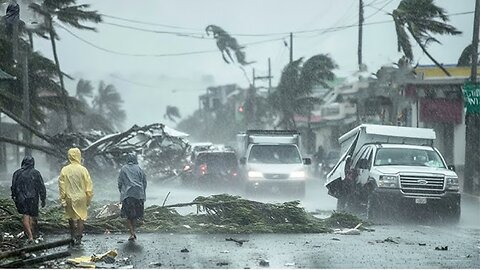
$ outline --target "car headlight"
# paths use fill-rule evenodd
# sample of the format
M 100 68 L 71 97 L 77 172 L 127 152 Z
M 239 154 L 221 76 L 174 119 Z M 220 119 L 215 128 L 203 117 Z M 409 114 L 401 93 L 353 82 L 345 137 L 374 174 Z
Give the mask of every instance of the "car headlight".
M 446 180 L 446 189 L 449 190 L 454 190 L 458 191 L 459 189 L 459 179 L 456 177 L 447 177 Z
M 398 188 L 399 184 L 399 176 L 395 175 L 382 175 L 379 177 L 378 186 L 378 187 L 385 188 Z
M 248 177 L 251 178 L 259 178 L 263 177 L 263 174 L 261 172 L 255 171 L 249 171 L 248 173 Z
M 306 175 L 305 172 L 306 171 L 297 171 L 290 173 L 290 178 L 299 178 L 304 179 Z

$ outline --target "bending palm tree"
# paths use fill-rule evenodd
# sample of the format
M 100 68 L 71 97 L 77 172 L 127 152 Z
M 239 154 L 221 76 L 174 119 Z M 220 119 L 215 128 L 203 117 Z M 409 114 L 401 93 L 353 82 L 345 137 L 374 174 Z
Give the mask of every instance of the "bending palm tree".
M 169 106 L 169 104 L 166 108 L 166 112 L 164 115 L 164 119 L 168 119 L 173 122 L 176 122 L 175 118 L 181 118 L 181 116 L 178 107 L 174 106 Z
M 111 120 L 118 129 L 121 129 L 121 126 L 126 117 L 126 113 L 121 107 L 123 101 L 120 94 L 119 94 L 114 85 L 110 84 L 106 85 L 104 82 L 100 82 L 98 89 L 98 94 L 94 97 L 93 102 L 93 109 L 100 115 L 106 118 Z
M 431 55 L 426 48 L 430 42 L 441 43 L 431 35 L 436 34 L 440 34 L 457 35 L 462 33 L 453 26 L 448 24 L 449 19 L 444 9 L 435 5 L 433 0 L 402 0 L 397 8 L 390 14 L 393 18 L 397 35 L 398 52 L 403 51 L 405 55 L 409 60 L 413 60 L 413 55 L 411 43 L 407 32 L 412 36 L 415 41 L 429 58 L 437 66 L 447 75 L 450 76 L 449 72 L 439 63 Z
M 333 80 L 335 76 L 332 70 L 338 67 L 328 55 L 320 54 L 309 58 L 302 66 L 303 58 L 301 58 L 288 64 L 282 72 L 279 84 L 276 91 L 269 97 L 269 101 L 273 108 L 277 110 L 281 115 L 279 126 L 280 125 L 287 129 L 296 128 L 296 124 L 293 116 L 298 113 L 309 116 L 314 104 L 321 101 L 311 96 L 313 87 L 316 85 L 328 86 L 325 82 Z
M 44 26 L 49 34 L 50 38 L 55 62 L 57 67 L 57 71 L 63 93 L 64 103 L 67 121 L 67 131 L 73 131 L 73 126 L 68 101 L 68 92 L 66 91 L 58 57 L 55 40 L 59 39 L 54 27 L 54 18 L 58 19 L 61 22 L 78 29 L 95 31 L 95 28 L 84 25 L 81 22 L 91 22 L 98 23 L 102 20 L 100 15 L 95 11 L 86 10 L 90 6 L 85 4 L 79 5 L 76 4 L 76 0 L 44 0 L 42 4 L 32 3 L 29 7 L 41 15 L 44 16 L 45 22 Z

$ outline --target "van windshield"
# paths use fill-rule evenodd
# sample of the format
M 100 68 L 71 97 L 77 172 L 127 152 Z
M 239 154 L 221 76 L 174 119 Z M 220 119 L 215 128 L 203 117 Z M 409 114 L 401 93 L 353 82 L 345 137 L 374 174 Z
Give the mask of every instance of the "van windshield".
M 251 150 L 248 161 L 251 163 L 276 164 L 291 164 L 302 163 L 298 148 L 293 145 L 254 145 Z
M 393 148 L 383 148 L 378 150 L 375 159 L 374 165 L 377 166 L 421 166 L 439 168 L 446 168 L 441 158 L 438 153 L 432 150 L 424 149 Z

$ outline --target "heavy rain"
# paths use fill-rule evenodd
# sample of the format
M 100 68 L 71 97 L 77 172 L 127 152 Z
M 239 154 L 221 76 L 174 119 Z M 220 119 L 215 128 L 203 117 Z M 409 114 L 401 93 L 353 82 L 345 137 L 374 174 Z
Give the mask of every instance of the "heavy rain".
M 316 0 L 300 1 L 144 0 L 138 1 L 98 0 L 0 0 L 0 255 L 0 268 L 245 268 L 369 268 L 480 268 L 480 86 L 477 79 L 480 0 Z

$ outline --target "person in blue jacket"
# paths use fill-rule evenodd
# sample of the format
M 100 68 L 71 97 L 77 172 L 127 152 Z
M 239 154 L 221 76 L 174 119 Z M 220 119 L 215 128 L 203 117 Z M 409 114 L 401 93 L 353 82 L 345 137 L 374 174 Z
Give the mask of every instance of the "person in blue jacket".
M 136 223 L 138 219 L 142 219 L 144 214 L 144 203 L 146 199 L 146 191 L 147 183 L 145 174 L 138 164 L 137 158 L 135 154 L 128 154 L 127 160 L 127 164 L 122 167 L 118 179 L 118 188 L 120 192 L 120 200 L 122 204 L 121 213 L 121 217 L 126 218 L 130 233 L 129 241 L 133 241 L 137 239 L 135 232 Z

